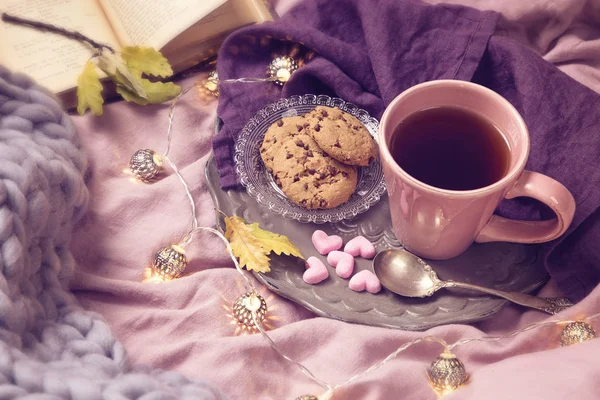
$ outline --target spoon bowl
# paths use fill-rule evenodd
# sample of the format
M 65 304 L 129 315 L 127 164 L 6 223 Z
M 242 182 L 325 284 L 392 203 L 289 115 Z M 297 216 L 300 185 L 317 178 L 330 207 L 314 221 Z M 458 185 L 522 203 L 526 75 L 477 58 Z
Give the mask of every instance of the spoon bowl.
M 430 296 L 437 290 L 442 287 L 441 282 L 431 267 L 418 257 L 407 251 L 403 250 L 388 249 L 377 254 L 373 261 L 373 268 L 375 274 L 383 286 L 389 290 L 400 295 L 408 297 L 425 297 Z

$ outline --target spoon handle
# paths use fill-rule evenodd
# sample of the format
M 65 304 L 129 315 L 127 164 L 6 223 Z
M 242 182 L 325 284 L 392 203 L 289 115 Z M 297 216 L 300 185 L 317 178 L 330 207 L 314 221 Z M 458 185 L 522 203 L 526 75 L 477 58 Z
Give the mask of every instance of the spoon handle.
M 565 298 L 542 298 L 518 292 L 507 292 L 467 283 L 452 281 L 443 282 L 445 287 L 454 287 L 468 289 L 482 292 L 500 297 L 520 305 L 540 310 L 550 314 L 555 314 L 573 305 L 572 302 Z

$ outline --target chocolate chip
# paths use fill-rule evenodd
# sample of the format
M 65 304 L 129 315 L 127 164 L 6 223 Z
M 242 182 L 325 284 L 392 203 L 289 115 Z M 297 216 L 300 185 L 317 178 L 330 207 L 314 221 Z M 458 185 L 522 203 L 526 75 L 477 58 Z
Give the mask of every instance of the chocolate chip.
M 312 150 L 308 150 L 307 153 L 307 157 L 313 157 L 313 152 Z
M 347 172 L 343 171 L 341 173 L 344 178 L 345 176 L 345 178 L 349 176 L 349 174 Z
M 290 159 L 294 156 L 292 154 L 288 153 L 286 153 L 286 159 Z
M 274 144 L 278 143 L 277 142 L 277 140 L 275 137 L 272 142 Z
M 314 128 L 316 132 L 319 132 L 321 128 L 321 127 L 318 123 Z
M 338 139 L 337 141 L 336 139 L 336 144 L 335 142 L 334 147 L 341 148 L 341 146 Z
M 311 125 L 308 123 L 304 123 L 303 126 L 305 128 L 307 128 Z
M 316 182 L 313 183 L 315 188 L 319 188 L 320 187 L 320 183 Z
M 300 178 L 299 177 L 298 175 L 295 175 L 293 179 L 293 182 L 298 182 Z
M 300 132 L 303 130 L 303 126 L 299 125 L 295 125 L 297 126 L 297 131 Z
M 310 168 L 306 171 L 310 174 L 315 174 L 316 172 L 316 170 L 311 168 Z
M 302 140 L 299 139 L 295 141 L 295 144 L 299 147 L 304 147 L 305 144 L 304 143 Z
M 359 127 L 355 125 L 351 127 L 353 128 L 352 129 L 356 131 L 360 130 L 359 129 Z
M 307 202 L 304 198 L 300 203 L 301 203 L 301 205 L 305 206 Z
M 308 188 L 308 184 L 305 183 L 304 186 L 304 190 L 307 190 Z
M 324 173 L 320 173 L 319 178 L 320 179 L 324 179 L 326 176 L 326 174 Z
M 277 126 L 281 127 L 284 124 L 282 120 L 278 120 L 277 122 Z
M 321 114 L 325 117 L 329 116 L 328 115 L 327 111 L 323 110 L 321 110 Z
M 303 150 L 309 150 L 309 145 L 307 144 L 306 145 L 305 144 L 303 148 L 305 149 Z
M 319 203 L 320 207 L 327 207 L 328 204 L 326 200 L 322 199 L 321 199 Z
M 337 169 L 334 167 L 330 165 L 328 166 L 327 167 L 327 168 L 331 175 L 333 175 L 337 174 Z

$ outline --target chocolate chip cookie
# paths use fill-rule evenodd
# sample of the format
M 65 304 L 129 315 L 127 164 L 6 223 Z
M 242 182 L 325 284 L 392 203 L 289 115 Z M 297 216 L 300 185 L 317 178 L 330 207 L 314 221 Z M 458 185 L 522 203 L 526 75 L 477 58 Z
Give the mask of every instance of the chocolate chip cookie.
M 376 142 L 362 123 L 355 117 L 336 108 L 319 106 L 304 116 L 305 120 L 309 122 L 309 131 L 311 135 L 320 148 L 333 158 L 345 164 L 360 166 L 368 166 L 371 162 L 377 158 L 378 150 Z
M 287 138 L 292 138 L 301 133 L 308 127 L 308 122 L 301 116 L 296 117 L 289 117 L 283 118 L 277 121 L 270 126 L 265 134 L 262 145 L 260 149 L 260 154 L 267 169 L 271 174 L 273 171 L 273 160 L 275 155 Z
M 288 137 L 280 146 L 272 160 L 273 175 L 276 182 L 291 201 L 300 206 L 307 209 L 326 209 L 333 208 L 347 201 L 355 191 L 357 183 L 357 172 L 356 167 L 345 165 L 335 160 L 322 151 L 309 134 L 298 132 L 292 137 Z

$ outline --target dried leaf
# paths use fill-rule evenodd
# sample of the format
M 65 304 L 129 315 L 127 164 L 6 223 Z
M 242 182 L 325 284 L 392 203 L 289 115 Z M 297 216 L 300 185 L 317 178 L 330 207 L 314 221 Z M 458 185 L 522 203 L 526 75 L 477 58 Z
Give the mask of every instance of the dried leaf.
M 230 243 L 234 256 L 238 257 L 240 266 L 250 271 L 255 271 L 265 273 L 270 271 L 269 262 L 265 249 L 261 241 L 252 234 L 252 230 L 247 226 L 242 218 L 237 216 L 225 218 L 226 229 L 225 236 Z
M 104 101 L 101 94 L 102 90 L 102 85 L 95 65 L 92 61 L 88 61 L 85 65 L 83 70 L 77 80 L 77 93 L 78 103 L 77 110 L 80 115 L 83 115 L 88 108 L 90 109 L 93 114 L 97 116 L 102 115 L 103 111 L 103 106 Z
M 118 70 L 115 75 L 115 82 L 117 85 L 117 91 L 127 102 L 134 102 L 141 105 L 162 103 L 174 99 L 181 91 L 181 87 L 171 82 L 164 83 L 162 82 L 152 82 L 147 79 L 135 76 L 135 79 L 144 90 L 146 97 L 141 97 L 129 88 L 121 84 L 122 79 L 123 77 Z
M 150 47 L 128 46 L 121 49 L 122 56 L 127 66 L 131 69 L 136 70 L 149 75 L 160 77 L 169 77 L 174 73 L 167 59 L 158 51 Z
M 272 252 L 278 255 L 284 254 L 287 255 L 291 255 L 299 258 L 304 259 L 299 249 L 294 245 L 291 242 L 287 236 L 278 234 L 259 228 L 258 223 L 252 223 L 254 224 L 247 225 L 253 235 L 258 239 L 259 239 L 267 253 Z
M 105 50 L 96 58 L 98 67 L 104 71 L 117 85 L 123 87 L 136 96 L 140 98 L 147 99 L 148 97 L 144 88 L 139 81 L 141 78 L 141 74 L 136 71 L 131 71 L 127 66 L 122 58 L 119 54 L 113 53 L 107 50 Z M 136 72 L 140 77 L 135 76 Z
M 230 243 L 233 251 L 234 256 L 238 257 L 240 261 L 240 266 L 250 270 L 265 273 L 270 271 L 268 254 L 272 252 L 278 255 L 282 254 L 295 256 L 304 259 L 300 251 L 286 236 L 273 233 L 259 228 L 258 223 L 246 224 L 243 218 L 236 216 L 225 218 L 226 229 L 225 236 Z

